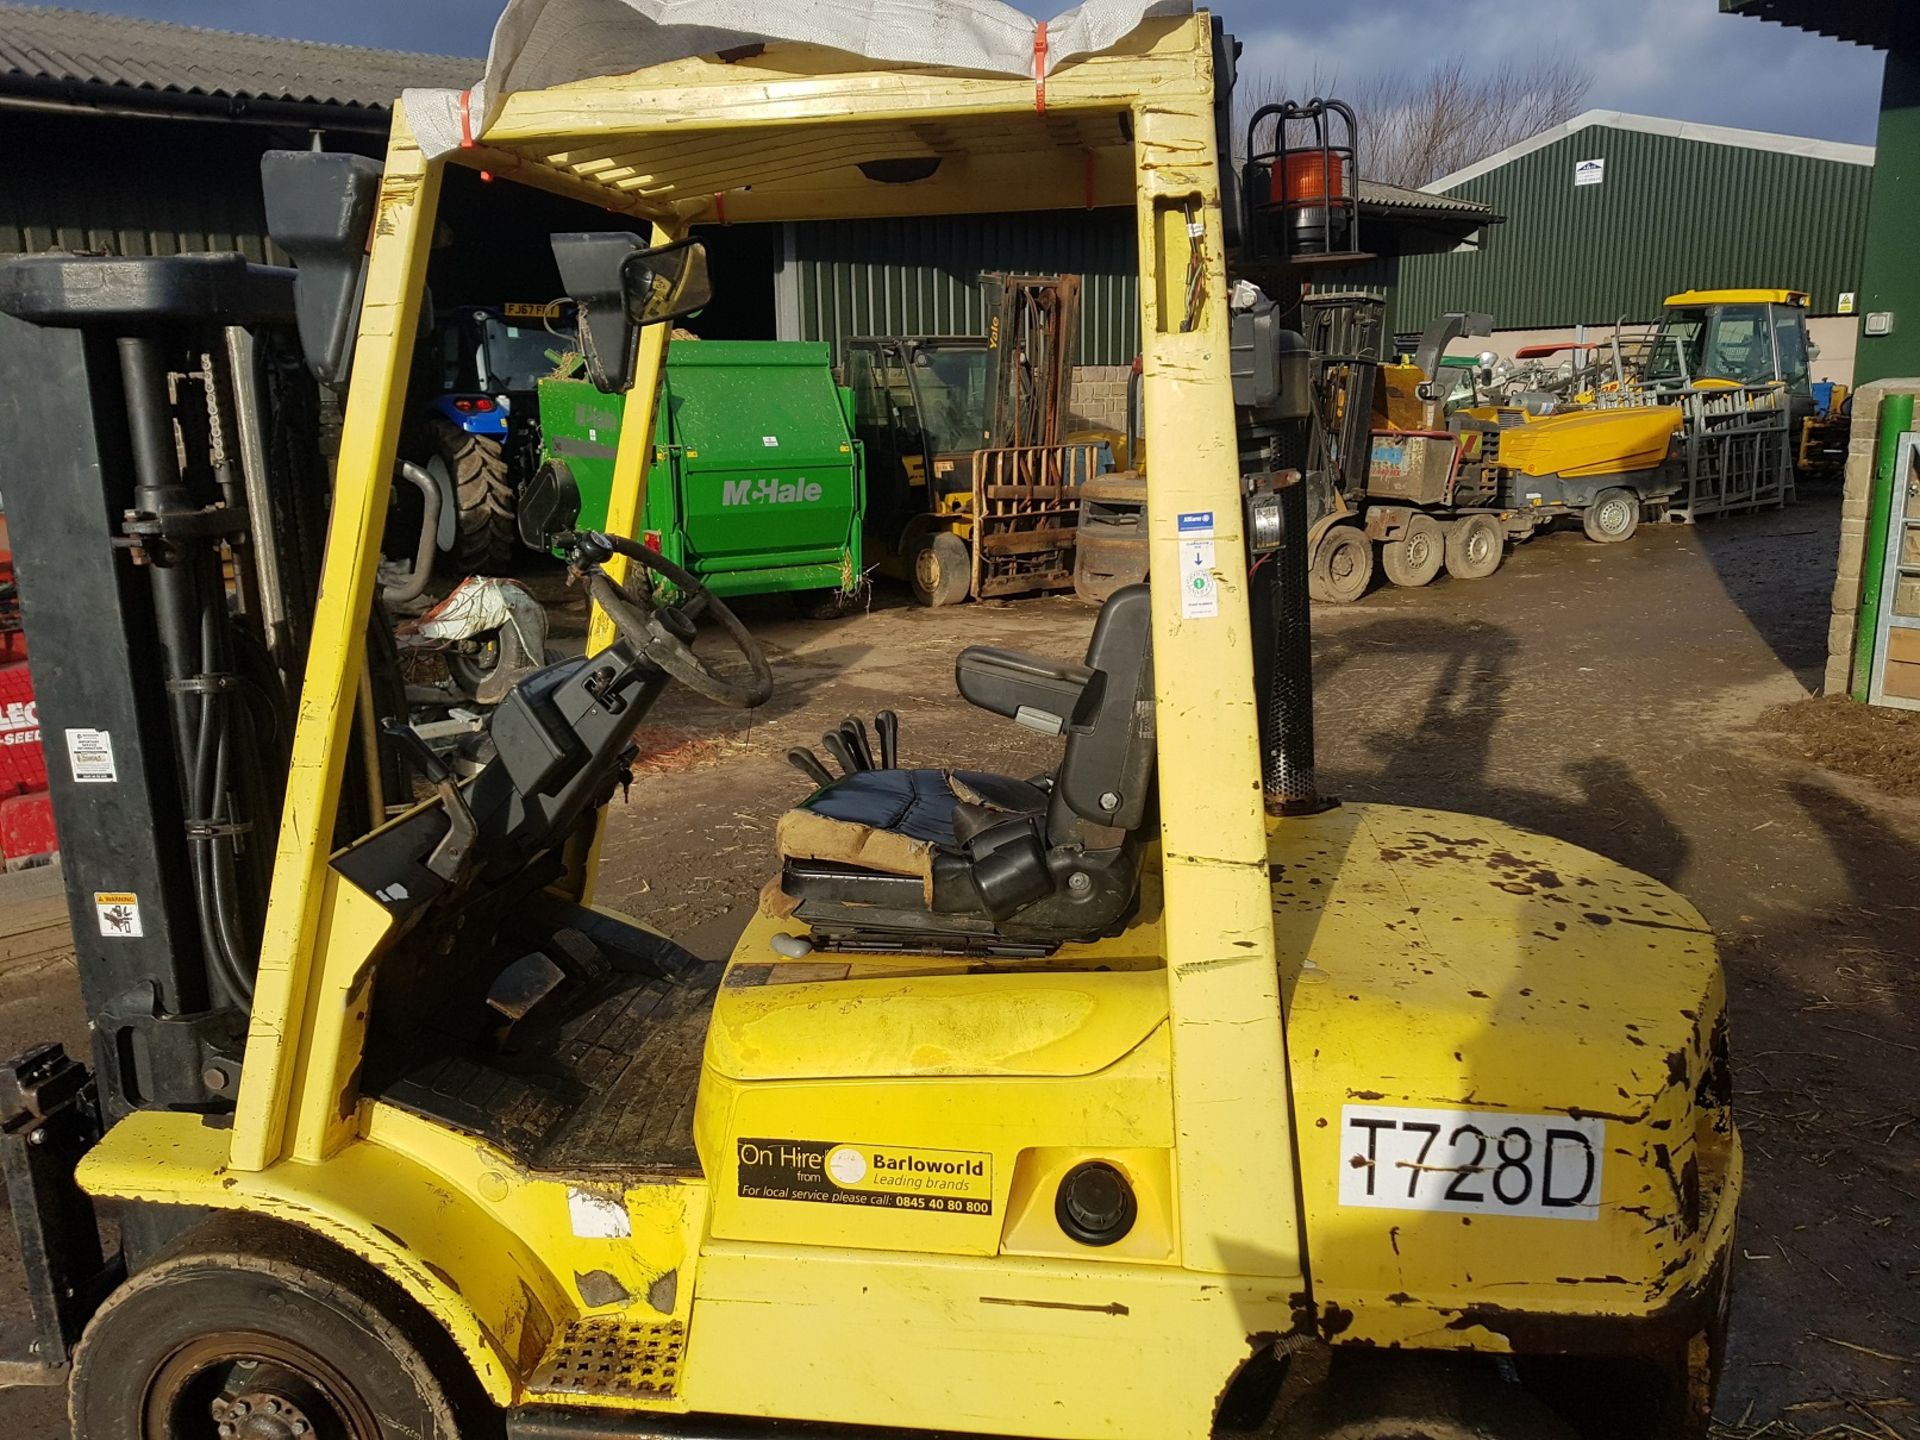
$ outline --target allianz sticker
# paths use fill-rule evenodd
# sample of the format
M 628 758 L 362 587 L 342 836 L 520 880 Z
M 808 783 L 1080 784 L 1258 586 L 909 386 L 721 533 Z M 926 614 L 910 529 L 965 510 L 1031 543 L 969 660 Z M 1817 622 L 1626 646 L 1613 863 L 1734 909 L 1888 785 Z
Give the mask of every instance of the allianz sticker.
M 112 783 L 118 781 L 111 734 L 106 730 L 83 728 L 69 728 L 64 732 L 72 776 L 76 783 Z
M 1348 1105 L 1342 1109 L 1338 1174 L 1340 1205 L 1403 1210 L 1580 1221 L 1599 1219 L 1606 1145 L 1606 1122 L 1595 1118 L 1480 1111 Z
M 138 938 L 143 936 L 140 903 L 136 894 L 131 892 L 94 892 L 93 899 L 100 935 L 110 938 Z
M 1176 518 L 1180 557 L 1181 614 L 1183 619 L 1208 619 L 1217 617 L 1219 612 L 1218 580 L 1215 570 L 1214 512 L 1209 511 L 1179 513 Z
M 967 1215 L 993 1214 L 992 1160 L 988 1153 L 844 1142 L 742 1138 L 737 1145 L 738 1171 L 737 1192 L 741 1198 L 837 1204 Z

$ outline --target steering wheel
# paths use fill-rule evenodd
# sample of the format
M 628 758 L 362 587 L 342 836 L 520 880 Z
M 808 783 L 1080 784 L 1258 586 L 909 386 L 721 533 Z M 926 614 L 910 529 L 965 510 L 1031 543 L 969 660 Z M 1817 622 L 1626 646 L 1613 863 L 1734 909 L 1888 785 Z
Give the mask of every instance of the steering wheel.
M 581 531 L 563 542 L 572 553 L 574 567 L 585 576 L 592 598 L 606 612 L 623 638 L 652 663 L 708 699 L 735 708 L 752 709 L 768 701 L 774 681 L 764 652 L 737 617 L 694 576 L 650 548 L 623 537 Z M 683 598 L 679 605 L 640 606 L 606 575 L 600 563 L 617 552 L 671 583 Z M 718 674 L 692 650 L 698 618 L 710 613 L 748 664 L 751 673 L 744 679 L 731 679 Z

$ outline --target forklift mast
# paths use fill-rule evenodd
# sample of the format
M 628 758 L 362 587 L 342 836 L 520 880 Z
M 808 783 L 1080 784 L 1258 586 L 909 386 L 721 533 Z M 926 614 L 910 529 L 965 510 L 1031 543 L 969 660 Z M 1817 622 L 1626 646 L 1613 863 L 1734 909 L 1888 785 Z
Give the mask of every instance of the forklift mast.
M 1034 275 L 988 272 L 981 277 L 989 320 L 989 392 L 991 408 L 985 435 L 988 449 L 1061 444 L 1068 428 L 1072 374 L 1076 359 L 1081 291 L 1080 275 Z
M 134 1109 L 185 1110 L 219 1123 L 235 1109 L 288 758 L 327 522 L 327 477 L 320 450 L 318 397 L 296 342 L 293 274 L 231 254 L 145 258 L 34 256 L 0 266 L 0 424 L 11 438 L 5 497 L 44 733 L 51 738 L 49 773 L 82 996 L 93 1036 L 93 1079 L 56 1045 L 29 1052 L 0 1075 L 0 1153 L 22 1229 L 42 1367 L 54 1364 L 77 1334 L 76 1299 L 104 1266 L 89 1203 L 72 1183 L 74 1149 Z M 143 1207 L 122 1230 L 130 1254 L 159 1245 L 163 1207 Z M 352 785 L 346 824 L 364 829 L 381 804 L 377 781 Z

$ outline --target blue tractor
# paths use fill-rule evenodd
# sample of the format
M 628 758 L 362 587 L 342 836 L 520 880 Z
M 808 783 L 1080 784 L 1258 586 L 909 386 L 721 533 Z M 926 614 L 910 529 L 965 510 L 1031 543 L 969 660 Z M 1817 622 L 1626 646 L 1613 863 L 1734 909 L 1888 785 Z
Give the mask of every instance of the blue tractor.
M 413 459 L 435 479 L 441 492 L 436 542 L 445 566 L 458 574 L 501 573 L 509 566 L 518 545 L 515 520 L 518 493 L 540 466 L 538 381 L 554 372 L 565 343 L 547 328 L 556 306 L 512 304 L 503 306 L 462 305 L 443 311 L 420 345 L 412 389 L 416 406 L 407 447 Z

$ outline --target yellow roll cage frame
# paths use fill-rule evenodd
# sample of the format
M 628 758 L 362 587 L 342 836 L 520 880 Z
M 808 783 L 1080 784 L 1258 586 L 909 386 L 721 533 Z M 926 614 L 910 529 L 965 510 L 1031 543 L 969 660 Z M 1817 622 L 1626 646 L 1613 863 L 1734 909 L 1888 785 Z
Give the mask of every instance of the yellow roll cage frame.
M 1296 1207 L 1271 1200 L 1296 1193 L 1263 819 L 1228 342 L 1210 19 L 1204 14 L 1148 22 L 1113 51 L 1062 65 L 1045 81 L 974 77 L 847 60 L 811 47 L 771 43 L 749 60 L 687 59 L 645 72 L 514 94 L 472 145 L 438 162 L 425 156 L 398 108 L 379 199 L 312 652 L 308 662 L 231 1153 L 235 1170 L 262 1171 L 281 1159 L 320 1160 L 353 1137 L 351 1094 L 361 1038 L 351 1018 L 324 1034 L 313 1021 L 342 1011 L 319 997 L 353 995 L 361 946 L 323 944 L 353 906 L 329 875 L 329 844 L 361 675 L 378 551 L 443 164 L 460 164 L 633 215 L 667 239 L 724 212 L 729 220 L 904 216 L 1056 207 L 1064 196 L 1136 208 L 1140 232 L 1147 446 L 1190 458 L 1155 472 L 1150 506 L 1154 568 L 1176 570 L 1176 515 L 1213 512 L 1219 614 L 1183 620 L 1175 587 L 1157 587 L 1154 609 L 1161 791 L 1170 796 L 1163 837 L 1182 1249 L 1189 1266 L 1248 1273 L 1250 1250 L 1264 1274 L 1299 1276 Z M 644 500 L 645 463 L 667 331 L 642 331 L 631 414 L 617 451 L 610 527 L 630 535 Z M 938 161 L 930 177 L 903 185 L 865 179 L 855 166 L 906 156 Z M 572 875 L 576 894 L 590 894 L 595 855 L 579 856 Z M 592 644 L 608 642 L 608 621 L 596 614 Z

